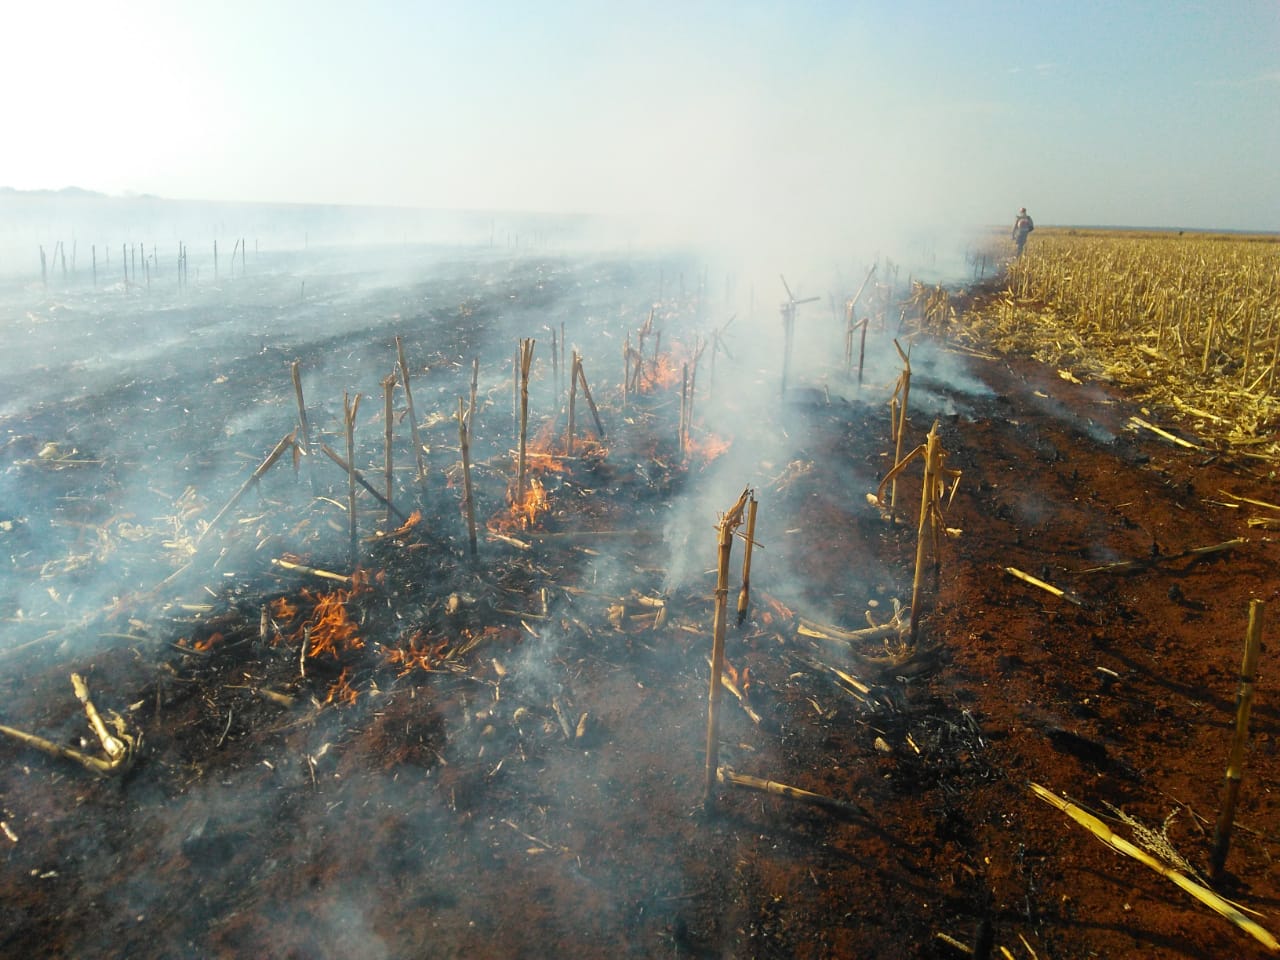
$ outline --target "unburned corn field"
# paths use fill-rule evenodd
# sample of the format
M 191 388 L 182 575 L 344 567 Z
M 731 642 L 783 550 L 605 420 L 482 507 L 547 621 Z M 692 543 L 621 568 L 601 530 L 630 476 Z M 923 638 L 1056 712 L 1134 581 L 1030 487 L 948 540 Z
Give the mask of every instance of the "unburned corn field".
M 1019 353 L 1057 365 L 1063 378 L 1090 377 L 1126 387 L 1192 444 L 1229 445 L 1237 455 L 1280 460 L 1276 431 L 1280 418 L 1280 383 L 1276 382 L 1280 355 L 1280 235 L 1195 234 L 1053 229 L 1037 229 L 1022 258 L 1012 261 L 999 294 L 978 298 L 966 319 L 969 334 L 1002 352 Z

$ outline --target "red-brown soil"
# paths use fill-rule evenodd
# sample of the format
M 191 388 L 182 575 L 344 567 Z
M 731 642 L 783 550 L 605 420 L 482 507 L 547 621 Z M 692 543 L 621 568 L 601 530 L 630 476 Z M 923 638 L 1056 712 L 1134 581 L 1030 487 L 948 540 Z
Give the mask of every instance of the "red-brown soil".
M 1147 868 L 1114 853 L 1028 791 L 1033 781 L 1111 818 L 1115 807 L 1166 836 L 1192 866 L 1204 872 L 1222 788 L 1250 598 L 1275 600 L 1277 548 L 1230 495 L 1277 500 L 1266 464 L 1176 446 L 1128 423 L 1134 408 L 1099 384 L 1074 384 L 1035 362 L 967 357 L 919 345 L 907 446 L 922 442 L 933 418 L 960 486 L 947 507 L 936 592 L 926 577 L 917 653 L 897 666 L 878 665 L 879 643 L 857 649 L 797 634 L 798 615 L 854 629 L 910 600 L 915 520 L 891 525 L 866 500 L 888 467 L 886 391 L 778 404 L 760 430 L 806 435 L 805 448 L 729 485 L 710 509 L 669 524 L 669 503 L 710 471 L 661 443 L 676 413 L 669 396 L 642 400 L 627 421 L 605 400 L 611 443 L 553 482 L 546 531 L 584 536 L 528 540 L 530 551 L 481 538 L 482 563 L 468 564 L 453 490 L 436 489 L 420 525 L 361 545 L 370 583 L 346 604 L 366 646 L 300 669 L 294 619 L 277 615 L 264 643 L 262 607 L 335 587 L 266 570 L 260 543 L 227 530 L 228 569 L 200 582 L 207 609 L 174 608 L 143 588 L 88 624 L 92 645 L 27 635 L 0 656 L 0 721 L 70 744 L 89 735 L 67 674 L 82 672 L 100 708 L 121 711 L 146 738 L 128 775 L 106 780 L 7 740 L 0 744 L 1 954 L 18 957 L 959 957 L 944 933 L 984 957 L 1252 957 L 1266 953 L 1255 941 Z M 751 613 L 726 639 L 729 663 L 748 674 L 756 725 L 729 695 L 721 701 L 721 761 L 740 773 L 783 782 L 858 805 L 854 816 L 724 786 L 704 810 L 703 767 L 717 516 L 751 483 L 761 503 Z M 1265 643 L 1244 782 L 1223 890 L 1280 930 L 1278 712 Z M 271 473 L 241 512 L 270 516 L 276 557 L 306 521 L 321 528 L 303 476 Z M 481 640 L 471 651 L 402 673 L 386 652 L 457 641 L 467 631 Z M 290 425 L 288 373 L 274 356 L 252 376 L 278 381 L 283 428 L 264 430 L 259 458 Z M 49 435 L 48 411 L 8 422 L 9 434 Z M 1014 566 L 1068 591 L 1064 600 L 1006 574 Z M 322 702 L 346 665 L 356 702 Z M 665 591 L 667 618 L 657 624 L 635 598 Z M 857 698 L 823 664 L 852 673 L 873 692 Z M 901 480 L 898 502 L 919 507 L 919 472 Z M 10 441 L 3 467 L 34 471 L 29 454 Z M 444 467 L 451 429 L 445 422 L 428 441 Z M 1182 552 L 1236 538 L 1247 542 L 1197 559 Z M 304 559 L 341 568 L 342 550 Z M 495 470 L 477 499 L 501 497 Z M 668 590 L 673 562 L 689 573 Z M 1135 567 L 1085 572 L 1124 559 Z

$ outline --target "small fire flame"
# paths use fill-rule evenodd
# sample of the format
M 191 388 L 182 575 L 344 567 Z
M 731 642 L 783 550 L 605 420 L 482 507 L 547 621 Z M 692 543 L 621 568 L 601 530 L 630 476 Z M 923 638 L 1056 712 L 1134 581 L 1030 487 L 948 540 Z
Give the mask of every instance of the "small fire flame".
M 337 704 L 353 705 L 358 698 L 359 692 L 349 682 L 350 669 L 344 667 L 339 676 L 330 687 L 324 701 L 324 705 Z
M 432 643 L 419 630 L 410 637 L 406 647 L 388 650 L 384 653 L 387 664 L 400 667 L 398 676 L 403 677 L 417 668 L 427 672 L 433 672 L 444 660 L 451 644 L 447 639 Z
M 199 652 L 209 652 L 217 643 L 223 639 L 223 634 L 220 632 L 216 632 L 201 640 L 197 641 L 193 645 L 193 649 Z
M 744 697 L 747 697 L 751 685 L 750 672 L 750 667 L 744 667 L 739 673 L 726 658 L 723 664 L 725 674 Z
M 658 356 L 656 361 L 647 358 L 643 364 L 640 382 L 640 393 L 648 393 L 660 388 L 669 389 L 678 388 L 682 385 L 684 373 L 682 360 L 678 360 L 667 352 Z
M 732 444 L 731 440 L 709 433 L 697 437 L 691 433 L 686 442 L 686 458 L 690 461 L 697 460 L 705 464 L 709 464 L 717 459 L 729 450 Z
M 283 596 L 272 602 L 271 607 L 271 614 L 274 619 L 284 621 L 293 620 L 299 613 L 298 607 L 287 598 Z
M 340 588 L 326 594 L 318 594 L 306 589 L 301 591 L 304 600 L 312 604 L 311 614 L 291 632 L 280 631 L 277 637 L 285 642 L 294 643 L 309 641 L 307 656 L 314 657 L 327 653 L 337 659 L 344 651 L 362 649 L 365 644 L 358 634 L 358 625 L 349 618 L 345 605 L 353 597 L 367 588 L 368 576 L 358 570 L 350 590 Z M 299 607 L 283 596 L 271 603 L 272 616 L 279 621 L 295 621 L 300 613 Z
M 393 530 L 386 533 L 385 536 L 394 538 L 402 536 L 406 534 L 422 520 L 422 513 L 420 509 L 415 509 L 403 525 Z
M 317 595 L 303 589 L 303 596 L 314 602 L 312 615 L 302 626 L 303 635 L 309 635 L 310 646 L 307 656 L 314 657 L 327 653 L 336 659 L 345 650 L 362 648 L 364 644 L 358 633 L 358 626 L 348 616 L 345 604 L 355 592 L 354 587 L 351 591 L 338 589 L 326 594 Z
M 513 482 L 508 492 L 510 507 L 506 514 L 497 516 L 490 521 L 490 527 L 497 532 L 515 532 L 527 530 L 537 525 L 539 519 L 549 507 L 549 501 L 544 486 L 535 476 L 526 476 L 526 491 L 523 500 L 517 502 Z

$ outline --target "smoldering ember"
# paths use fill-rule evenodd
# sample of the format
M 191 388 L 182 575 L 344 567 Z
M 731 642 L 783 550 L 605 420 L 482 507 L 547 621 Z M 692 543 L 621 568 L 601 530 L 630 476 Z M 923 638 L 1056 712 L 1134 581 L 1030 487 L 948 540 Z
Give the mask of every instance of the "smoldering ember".
M 1137 401 L 1116 378 L 1011 348 L 976 319 L 1034 300 L 984 255 L 953 284 L 923 283 L 887 260 L 845 269 L 840 290 L 795 273 L 748 281 L 684 255 L 562 253 L 545 244 L 262 251 L 251 237 L 223 244 L 221 259 L 94 248 L 94 275 L 62 246 L 7 288 L 0 474 L 3 590 L 0 943 L 7 957 L 1248 957 L 1275 951 L 1280 727 L 1266 650 L 1240 684 L 1241 655 L 1276 587 L 1274 462 L 1194 432 L 1172 407 Z

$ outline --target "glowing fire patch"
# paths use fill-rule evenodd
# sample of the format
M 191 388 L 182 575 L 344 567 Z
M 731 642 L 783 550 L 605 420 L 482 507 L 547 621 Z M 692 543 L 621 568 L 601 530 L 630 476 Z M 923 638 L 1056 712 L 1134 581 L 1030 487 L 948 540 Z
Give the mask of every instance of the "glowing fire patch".
M 309 637 L 308 656 L 315 657 L 327 653 L 336 658 L 346 650 L 363 648 L 364 644 L 358 633 L 358 627 L 348 616 L 345 604 L 354 592 L 339 589 L 327 594 L 316 595 L 304 590 L 303 595 L 315 603 L 311 617 L 302 625 L 303 635 Z
M 700 437 L 691 434 L 686 443 L 686 457 L 688 461 L 699 461 L 710 464 L 729 450 L 732 444 L 730 439 L 720 437 L 714 434 L 707 433 Z
M 730 662 L 726 659 L 723 663 L 724 673 L 733 684 L 737 687 L 744 697 L 748 695 L 751 684 L 750 671 L 750 667 L 744 667 L 740 672 L 732 666 Z
M 403 525 L 385 534 L 387 537 L 400 537 L 407 533 L 421 521 L 422 517 L 422 513 L 420 509 L 415 509 Z
M 202 640 L 196 641 L 193 645 L 193 649 L 200 652 L 209 652 L 217 643 L 223 639 L 223 634 L 220 632 L 216 632 Z
M 336 704 L 343 704 L 350 705 L 355 703 L 360 693 L 349 683 L 349 668 L 344 667 L 339 676 L 330 687 L 324 701 L 325 705 Z
M 273 618 L 284 621 L 292 621 L 299 613 L 298 607 L 285 597 L 281 597 L 271 603 L 271 613 Z
M 288 643 L 308 642 L 307 657 L 312 658 L 327 653 L 336 659 L 344 652 L 363 648 L 364 642 L 359 636 L 358 625 L 349 618 L 345 604 L 360 591 L 367 588 L 367 575 L 363 578 L 353 577 L 354 587 L 350 590 L 338 589 L 326 594 L 317 594 L 304 588 L 301 592 L 304 599 L 312 605 L 311 614 L 291 632 L 281 631 L 280 636 Z M 271 604 L 273 617 L 282 621 L 296 619 L 300 612 L 298 607 L 282 596 Z
M 406 647 L 386 651 L 384 657 L 388 664 L 399 667 L 398 676 L 402 677 L 418 668 L 426 672 L 434 672 L 448 655 L 450 643 L 447 639 L 433 642 L 417 631 L 410 637 Z
M 643 366 L 640 387 L 640 393 L 647 393 L 659 388 L 668 389 L 677 388 L 682 385 L 684 373 L 683 362 L 668 354 L 662 354 L 657 358 L 656 363 L 652 360 L 646 360 Z
M 535 476 L 527 476 L 525 497 L 520 501 L 516 502 L 514 481 L 508 491 L 509 509 L 506 513 L 493 518 L 490 522 L 490 528 L 496 532 L 508 533 L 528 530 L 536 526 L 540 517 L 549 509 L 549 502 L 544 486 Z

